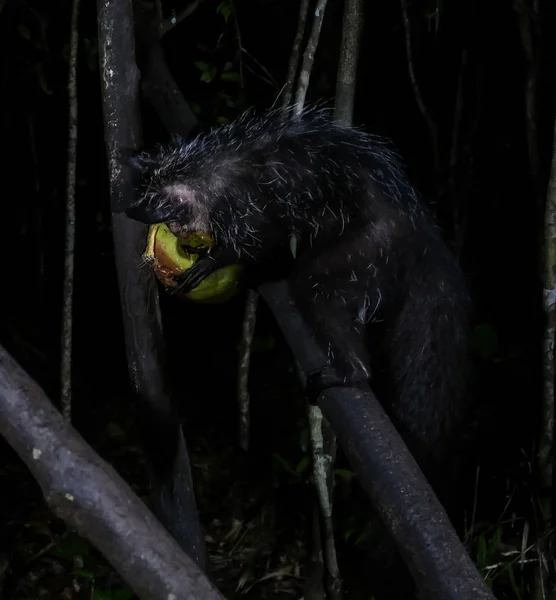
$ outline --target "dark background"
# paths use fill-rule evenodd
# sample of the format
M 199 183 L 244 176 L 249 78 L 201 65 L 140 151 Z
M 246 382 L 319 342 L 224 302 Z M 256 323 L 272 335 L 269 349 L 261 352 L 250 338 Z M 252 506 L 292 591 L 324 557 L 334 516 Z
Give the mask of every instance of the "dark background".
M 532 523 L 536 493 L 533 471 L 540 415 L 542 348 L 542 283 L 540 277 L 543 207 L 550 164 L 554 114 L 556 5 L 541 1 L 538 28 L 537 126 L 540 158 L 539 173 L 535 178 L 527 155 L 525 85 L 529 67 L 519 33 L 518 13 L 510 2 L 472 0 L 444 4 L 418 1 L 410 4 L 414 69 L 424 100 L 439 129 L 442 172 L 438 178 L 433 170 L 431 139 L 410 84 L 400 3 L 367 1 L 354 118 L 356 125 L 391 138 L 404 159 L 410 177 L 434 211 L 459 256 L 473 295 L 476 367 L 474 385 L 478 408 L 468 428 L 478 450 L 470 459 L 465 535 L 474 519 L 471 552 L 481 568 L 498 561 L 504 566 L 489 573 L 499 599 L 527 595 L 528 573 L 501 556 L 504 550 L 519 548 L 525 523 Z M 265 306 L 260 307 L 251 378 L 253 422 L 250 454 L 245 456 L 238 450 L 235 390 L 236 354 L 243 310 L 242 297 L 219 307 L 192 306 L 163 294 L 161 300 L 174 380 L 181 398 L 202 518 L 215 539 L 232 528 L 233 519 L 252 525 L 266 544 L 251 568 L 271 570 L 269 557 L 288 556 L 288 564 L 304 560 L 298 543 L 305 524 L 306 477 L 291 473 L 305 456 L 303 414 L 289 355 Z M 3 269 L 0 320 L 0 341 L 56 402 L 59 395 L 60 324 L 62 293 L 67 129 L 67 61 L 71 5 L 67 2 L 8 0 L 0 6 L 0 138 L 3 191 L 2 197 Z M 95 3 L 83 3 L 80 20 L 77 234 L 74 340 L 74 422 L 82 434 L 143 493 L 145 484 L 128 383 L 112 247 L 99 79 Z M 174 77 L 205 128 L 253 106 L 260 109 L 273 105 L 284 81 L 298 14 L 298 1 L 238 0 L 227 24 L 212 0 L 206 0 L 192 16 L 164 38 L 165 55 Z M 44 564 L 35 555 L 52 540 L 58 551 L 68 539 L 63 527 L 44 509 L 39 492 L 10 450 L 1 445 L 3 464 L 0 475 L 4 511 L 11 568 L 10 597 L 59 597 L 76 571 L 73 548 Z M 342 1 L 329 0 L 308 98 L 333 100 L 341 31 Z M 355 543 L 366 517 L 355 485 L 344 481 L 338 488 L 337 512 L 341 555 L 347 563 L 363 549 L 365 540 Z M 96 582 L 110 597 L 119 588 L 98 556 L 85 564 L 79 576 Z M 458 80 L 464 48 L 466 52 L 457 163 L 449 169 Z M 144 107 L 145 142 L 150 145 L 165 135 L 149 106 Z M 244 561 L 220 564 L 222 585 L 232 594 Z M 243 76 L 243 84 L 219 79 L 227 62 Z M 200 61 L 217 72 L 210 83 L 201 79 Z M 256 596 L 280 592 L 265 583 L 251 590 Z M 28 582 L 31 571 L 41 574 L 33 584 Z M 262 516 L 270 505 L 274 521 Z M 238 30 L 245 53 L 238 52 Z

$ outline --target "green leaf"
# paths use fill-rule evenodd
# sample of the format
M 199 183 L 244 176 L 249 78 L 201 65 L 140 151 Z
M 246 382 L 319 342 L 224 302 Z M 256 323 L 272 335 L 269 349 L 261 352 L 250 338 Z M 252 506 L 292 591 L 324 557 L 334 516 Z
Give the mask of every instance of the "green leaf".
M 224 72 L 220 74 L 220 79 L 223 81 L 238 83 L 242 83 L 242 78 L 240 73 L 236 72 Z
M 198 69 L 204 72 L 208 70 L 210 67 L 210 66 L 207 62 L 203 61 L 198 61 L 194 62 L 194 64 Z
M 200 79 L 205 82 L 210 83 L 214 78 L 217 72 L 217 71 L 216 67 L 210 67 L 210 68 L 203 72 Z
M 130 588 L 120 588 L 116 590 L 102 589 L 96 588 L 93 592 L 92 596 L 92 600 L 129 600 L 134 597 L 134 594 Z
M 508 568 L 508 574 L 510 582 L 511 587 L 514 592 L 515 595 L 518 600 L 521 600 L 522 596 L 522 595 L 516 582 L 514 570 L 512 565 L 511 562 Z
M 300 474 L 304 472 L 307 468 L 309 464 L 309 456 L 305 455 L 299 462 L 295 469 L 296 473 Z
M 478 540 L 477 559 L 476 561 L 478 566 L 483 567 L 487 564 L 487 545 L 484 536 L 480 536 Z
M 72 570 L 72 575 L 75 576 L 79 576 L 92 581 L 95 579 L 94 573 L 90 571 L 82 569 L 76 569 Z
M 227 23 L 230 15 L 232 14 L 233 10 L 230 4 L 227 0 L 225 0 L 219 4 L 216 10 L 217 14 L 221 14 L 223 17 L 226 23 Z
M 356 473 L 350 470 L 346 469 L 335 469 L 334 473 L 338 476 L 343 477 L 349 480 L 356 476 Z
M 30 40 L 31 39 L 31 35 L 28 29 L 25 25 L 21 24 L 17 26 L 17 30 L 20 36 L 26 40 Z
M 352 528 L 348 529 L 344 532 L 343 537 L 344 541 L 347 542 L 352 535 L 356 532 L 356 530 L 355 528 Z
M 54 554 L 61 557 L 66 557 L 70 558 L 76 556 L 86 556 L 89 554 L 91 547 L 89 542 L 75 533 L 71 532 L 67 532 L 61 539 L 53 550 Z

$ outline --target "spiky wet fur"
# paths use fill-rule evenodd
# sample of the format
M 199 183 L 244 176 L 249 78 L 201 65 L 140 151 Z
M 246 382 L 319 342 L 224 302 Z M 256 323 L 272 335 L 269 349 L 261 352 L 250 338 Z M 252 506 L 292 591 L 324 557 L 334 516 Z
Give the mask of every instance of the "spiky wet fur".
M 406 176 L 395 153 L 384 140 L 336 123 L 324 109 L 307 109 L 298 118 L 291 114 L 285 121 L 278 110 L 258 117 L 249 112 L 236 121 L 187 142 L 175 137 L 170 144 L 135 159 L 144 180 L 135 204 L 125 212 L 145 223 L 167 222 L 176 235 L 198 230 L 213 233 L 216 243 L 212 256 L 215 268 L 234 261 L 255 267 L 289 250 L 292 234 L 297 241 L 296 261 L 288 280 L 300 308 L 345 384 L 364 384 L 373 372 L 372 386 L 417 456 L 441 456 L 447 439 L 452 435 L 466 405 L 467 325 L 468 297 L 461 272 Z

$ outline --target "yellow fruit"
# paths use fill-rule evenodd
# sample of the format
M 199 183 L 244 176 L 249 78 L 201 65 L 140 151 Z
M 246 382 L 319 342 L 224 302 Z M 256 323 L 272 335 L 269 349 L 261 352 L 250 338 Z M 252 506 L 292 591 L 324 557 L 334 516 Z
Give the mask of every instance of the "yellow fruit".
M 190 252 L 190 248 L 208 249 L 214 242 L 210 235 L 203 233 L 194 233 L 185 238 L 177 238 L 164 223 L 150 226 L 147 245 L 143 258 L 150 263 L 157 277 L 165 286 L 174 288 L 178 286 L 173 277 L 184 272 L 194 264 L 200 255 Z M 196 302 L 203 303 L 219 303 L 228 300 L 237 293 L 243 268 L 239 265 L 231 265 L 217 270 L 208 276 L 195 288 L 184 294 L 177 290 L 177 294 Z

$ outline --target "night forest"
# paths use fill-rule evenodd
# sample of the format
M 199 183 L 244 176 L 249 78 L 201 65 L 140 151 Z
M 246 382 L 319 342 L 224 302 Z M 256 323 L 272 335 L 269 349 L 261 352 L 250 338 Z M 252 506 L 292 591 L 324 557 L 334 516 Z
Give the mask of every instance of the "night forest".
M 263 598 L 454 598 L 542 599 L 555 597 L 553 456 L 556 235 L 556 4 L 548 0 L 479 1 L 261 0 L 120 0 L 78 1 L 0 0 L 0 124 L 4 252 L 0 331 L 0 599 Z M 463 426 L 464 453 L 452 462 L 458 491 L 446 511 L 471 562 L 460 571 L 462 586 L 443 594 L 448 567 L 422 572 L 423 556 L 448 561 L 456 554 L 418 546 L 419 532 L 386 569 L 376 510 L 395 528 L 412 511 L 400 500 L 411 486 L 403 457 L 399 473 L 380 456 L 356 468 L 346 444 L 351 430 L 336 431 L 340 440 L 325 485 L 333 495 L 332 520 L 319 516 L 307 409 L 298 357 L 283 326 L 280 308 L 242 287 L 226 302 L 202 304 L 169 292 L 140 259 L 147 242 L 147 229 L 114 212 L 116 195 L 133 190 L 111 152 L 117 145 L 150 148 L 177 133 L 187 138 L 233 121 L 247 110 L 260 112 L 282 104 L 301 12 L 309 6 L 298 55 L 300 65 L 307 45 L 316 40 L 314 61 L 301 65 L 310 75 L 304 103 L 334 108 L 338 93 L 346 31 L 358 29 L 351 124 L 390 140 L 465 275 L 472 302 L 470 391 L 472 407 Z M 203 548 L 182 548 L 153 521 L 151 458 L 166 461 L 154 435 L 165 436 L 156 411 L 145 418 L 143 400 L 157 395 L 182 428 L 192 473 L 183 475 L 185 513 Z M 84 474 L 91 465 L 110 478 L 115 472 L 131 488 L 133 500 L 121 500 L 121 488 Z M 40 395 L 57 409 L 34 414 L 16 403 Z M 122 543 L 91 519 L 88 512 L 108 521 L 121 519 Z M 378 496 L 385 482 L 400 486 L 391 511 Z M 466 569 L 473 568 L 487 591 L 473 593 Z M 86 445 L 89 462 L 70 463 Z M 366 468 L 378 491 L 376 497 L 364 482 Z M 184 585 L 180 596 L 172 592 L 173 577 Z M 144 526 L 153 537 L 130 538 Z M 344 15 L 357 8 L 362 12 L 351 20 Z M 77 486 L 70 494 L 63 477 Z M 437 523 L 432 512 L 423 527 Z

